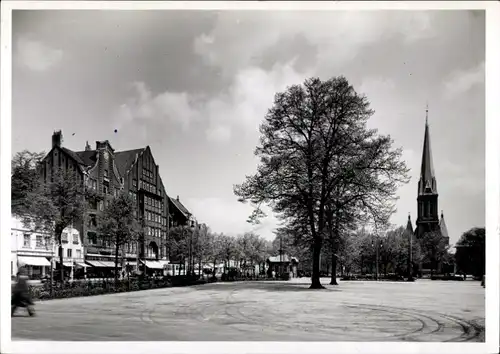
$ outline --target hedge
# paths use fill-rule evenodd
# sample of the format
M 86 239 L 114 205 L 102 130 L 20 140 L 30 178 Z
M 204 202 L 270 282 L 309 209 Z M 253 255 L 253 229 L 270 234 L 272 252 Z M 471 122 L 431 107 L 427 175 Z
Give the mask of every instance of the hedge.
M 146 290 L 176 286 L 200 285 L 206 283 L 206 280 L 190 277 L 182 276 L 170 278 L 168 277 L 157 279 L 149 278 L 125 280 L 119 280 L 116 284 L 112 281 L 103 280 L 98 282 L 92 281 L 66 283 L 64 287 L 58 285 L 54 285 L 51 293 L 49 283 L 42 286 L 30 285 L 29 290 L 33 300 L 44 300 L 90 296 L 135 291 Z

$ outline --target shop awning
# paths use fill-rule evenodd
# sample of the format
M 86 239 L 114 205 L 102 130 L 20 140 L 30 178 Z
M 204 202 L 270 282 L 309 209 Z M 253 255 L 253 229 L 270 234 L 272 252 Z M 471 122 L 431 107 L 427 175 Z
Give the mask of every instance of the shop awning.
M 93 260 L 89 261 L 86 261 L 86 263 L 93 267 L 103 267 L 105 266 L 101 264 L 101 262 Z
M 113 268 L 115 267 L 115 263 L 111 261 L 99 261 L 102 265 L 104 267 Z M 118 264 L 118 268 L 121 268 L 121 264 L 119 262 Z
M 141 260 L 142 263 L 146 265 L 147 268 L 154 269 L 163 269 L 163 264 L 157 261 L 143 261 Z
M 50 266 L 50 262 L 44 257 L 37 257 L 23 256 L 19 256 L 18 258 L 18 262 L 19 266 L 29 265 L 30 266 Z
M 75 265 L 78 267 L 86 268 L 91 266 L 81 262 L 75 262 Z

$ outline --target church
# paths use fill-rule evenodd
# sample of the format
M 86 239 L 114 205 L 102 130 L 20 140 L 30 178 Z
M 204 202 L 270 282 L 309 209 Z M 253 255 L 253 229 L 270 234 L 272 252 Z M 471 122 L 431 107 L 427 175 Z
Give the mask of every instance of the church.
M 407 228 L 407 232 L 419 241 L 426 232 L 438 232 L 445 240 L 445 244 L 449 246 L 449 237 L 444 217 L 443 210 L 439 218 L 438 209 L 438 194 L 436 177 L 433 165 L 428 118 L 428 107 L 426 110 L 426 117 L 420 177 L 418 183 L 417 206 L 417 212 L 416 227 L 413 231 L 411 216 L 408 216 Z M 426 264 L 418 264 L 419 274 L 430 266 Z

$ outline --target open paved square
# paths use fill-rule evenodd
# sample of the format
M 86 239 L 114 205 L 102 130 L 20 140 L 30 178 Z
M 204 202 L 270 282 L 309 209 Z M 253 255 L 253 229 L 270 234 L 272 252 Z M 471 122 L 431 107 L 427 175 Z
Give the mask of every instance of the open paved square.
M 328 285 L 326 290 L 308 290 L 309 279 L 303 278 L 285 282 L 251 282 L 217 283 L 192 287 L 163 289 L 90 297 L 45 301 L 36 304 L 37 317 L 29 318 L 21 308 L 12 321 L 12 336 L 14 340 L 107 341 L 421 341 L 484 341 L 485 291 L 476 281 L 454 282 L 444 282 L 421 280 L 414 283 L 368 282 L 342 282 L 336 287 Z

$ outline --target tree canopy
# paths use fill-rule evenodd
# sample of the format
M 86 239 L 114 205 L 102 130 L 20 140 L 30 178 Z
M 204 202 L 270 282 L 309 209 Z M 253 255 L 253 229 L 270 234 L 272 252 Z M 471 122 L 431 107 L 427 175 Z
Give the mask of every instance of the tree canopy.
M 248 201 L 255 205 L 267 204 L 289 226 L 308 230 L 305 234 L 309 239 L 313 255 L 313 271 L 311 288 L 322 288 L 319 278 L 319 259 L 324 240 L 329 231 L 327 210 L 349 205 L 353 209 L 360 209 L 358 215 L 381 224 L 385 223 L 394 210 L 395 194 L 398 184 L 408 182 L 407 169 L 404 162 L 400 161 L 401 149 L 392 149 L 392 139 L 367 128 L 366 123 L 373 113 L 366 97 L 357 93 L 344 77 L 335 77 L 325 81 L 315 78 L 308 79 L 301 85 L 294 85 L 275 95 L 274 104 L 268 111 L 260 127 L 261 139 L 254 153 L 261 159 L 256 174 L 247 177 L 243 183 L 234 187 L 234 191 L 241 201 Z M 253 214 L 254 218 L 259 218 L 259 207 Z

